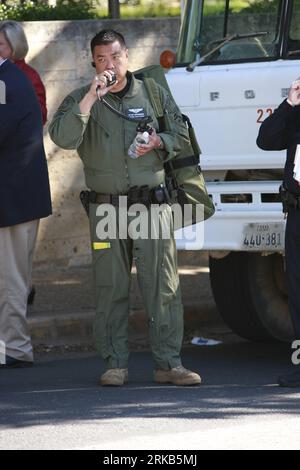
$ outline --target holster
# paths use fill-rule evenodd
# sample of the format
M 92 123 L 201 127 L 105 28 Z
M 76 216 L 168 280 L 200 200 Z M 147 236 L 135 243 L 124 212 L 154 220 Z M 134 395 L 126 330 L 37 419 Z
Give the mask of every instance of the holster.
M 300 208 L 300 197 L 288 191 L 284 186 L 284 184 L 281 184 L 279 190 L 280 198 L 282 203 L 283 209 L 283 213 L 287 214 L 292 210 L 290 209 L 295 210 Z
M 89 216 L 89 211 L 90 195 L 90 191 L 86 190 L 84 190 L 80 192 L 80 200 L 84 209 L 88 216 Z

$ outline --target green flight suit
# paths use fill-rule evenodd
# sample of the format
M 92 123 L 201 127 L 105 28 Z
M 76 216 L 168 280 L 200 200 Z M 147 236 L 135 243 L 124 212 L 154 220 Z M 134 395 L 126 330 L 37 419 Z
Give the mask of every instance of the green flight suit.
M 130 274 L 133 257 L 136 263 L 138 280 L 146 310 L 149 317 L 150 337 L 155 365 L 157 369 L 168 369 L 181 365 L 180 354 L 183 331 L 183 311 L 177 269 L 177 253 L 172 229 L 170 238 L 146 239 L 101 239 L 96 232 L 97 223 L 101 220 L 96 214 L 97 204 L 90 204 L 90 222 L 94 276 L 96 292 L 96 310 L 95 335 L 98 348 L 108 368 L 127 368 L 128 354 L 128 325 Z M 159 133 L 164 143 L 164 150 L 154 150 L 135 160 L 130 158 L 126 153 L 136 134 L 136 124 L 120 118 L 107 109 L 98 101 L 94 104 L 89 115 L 82 115 L 78 104 L 89 90 L 88 86 L 72 92 L 63 102 L 55 114 L 49 128 L 51 138 L 59 146 L 66 149 L 76 149 L 83 163 L 87 187 L 101 194 L 126 195 L 130 187 L 146 185 L 153 188 L 164 182 L 163 162 L 176 156 L 182 143 L 188 139 L 186 128 L 181 122 L 179 109 L 169 100 L 167 92 L 160 87 L 161 99 L 174 127 L 172 131 Z M 117 109 L 126 114 L 142 110 L 153 119 L 151 125 L 158 131 L 158 124 L 143 83 L 132 76 L 132 83 L 126 95 L 121 99 L 111 93 L 106 95 L 106 99 Z M 172 228 L 172 216 L 170 207 L 166 206 L 160 215 L 160 223 L 166 223 Z M 127 227 L 134 217 L 128 214 Z M 150 210 L 148 213 L 150 226 Z

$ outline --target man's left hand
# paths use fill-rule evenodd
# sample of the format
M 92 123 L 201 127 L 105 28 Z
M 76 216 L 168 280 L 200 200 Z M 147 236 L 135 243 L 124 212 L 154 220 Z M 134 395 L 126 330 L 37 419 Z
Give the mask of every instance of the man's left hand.
M 148 144 L 140 144 L 136 146 L 136 154 L 140 157 L 151 151 L 155 149 L 161 148 L 162 139 L 159 136 L 156 132 L 154 128 L 149 136 L 149 140 Z

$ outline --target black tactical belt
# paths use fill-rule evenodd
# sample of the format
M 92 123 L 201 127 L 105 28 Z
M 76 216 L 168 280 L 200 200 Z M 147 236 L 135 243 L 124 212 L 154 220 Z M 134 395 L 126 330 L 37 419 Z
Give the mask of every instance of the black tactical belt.
M 170 203 L 170 198 L 167 189 L 163 184 L 155 188 L 150 188 L 146 185 L 140 187 L 136 186 L 130 188 L 127 194 L 115 195 L 109 195 L 98 193 L 94 191 L 82 191 L 80 194 L 80 198 L 83 206 L 88 215 L 89 212 L 89 204 L 110 204 L 116 207 L 118 207 L 122 201 L 121 196 L 127 196 L 127 206 L 128 208 L 134 204 L 142 204 L 149 208 L 151 204 L 157 204 Z
M 115 206 L 118 206 L 119 204 L 119 195 L 106 195 L 98 193 L 96 193 L 92 191 L 91 193 L 90 191 L 90 198 L 89 202 L 99 204 L 111 204 Z
M 136 186 L 130 188 L 127 194 L 119 195 L 106 195 L 90 191 L 90 202 L 92 203 L 105 204 L 103 203 L 111 204 L 115 206 L 119 206 L 120 202 L 120 196 L 127 196 L 127 205 L 129 206 L 135 204 L 143 204 L 147 206 L 151 204 L 160 204 L 168 202 L 169 200 L 166 187 L 162 185 L 152 189 L 145 185 L 140 187 Z

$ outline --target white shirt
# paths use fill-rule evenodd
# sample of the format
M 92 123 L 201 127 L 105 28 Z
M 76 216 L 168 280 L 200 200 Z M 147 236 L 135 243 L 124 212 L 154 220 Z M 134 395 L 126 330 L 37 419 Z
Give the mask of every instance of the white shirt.
M 5 62 L 6 62 L 7 59 L 2 59 L 4 58 L 0 57 L 0 66 Z

